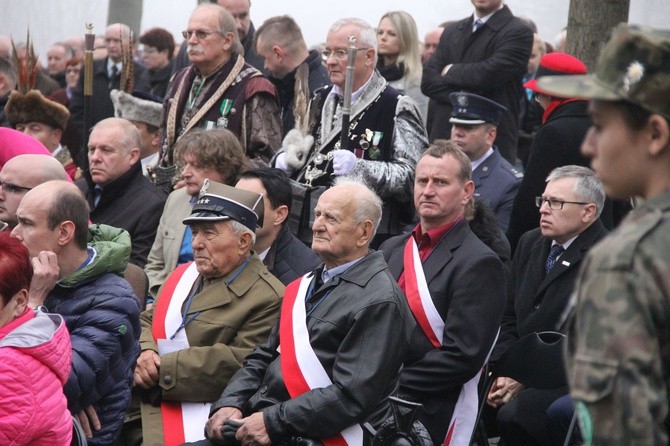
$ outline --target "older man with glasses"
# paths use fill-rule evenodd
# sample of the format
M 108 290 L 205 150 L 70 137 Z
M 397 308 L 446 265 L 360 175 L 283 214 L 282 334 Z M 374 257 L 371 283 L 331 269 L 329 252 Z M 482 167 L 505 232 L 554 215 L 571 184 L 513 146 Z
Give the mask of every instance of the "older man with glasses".
M 192 65 L 176 73 L 168 88 L 165 99 L 162 128 L 163 138 L 157 180 L 158 184 L 171 191 L 171 182 L 176 172 L 174 146 L 177 140 L 187 132 L 196 128 L 212 129 L 217 128 L 230 130 L 238 137 L 248 158 L 257 166 L 266 166 L 281 143 L 281 130 L 279 106 L 275 88 L 258 70 L 245 62 L 233 16 L 222 7 L 214 4 L 201 4 L 192 14 L 183 35 L 187 42 L 189 59 Z
M 38 185 L 51 180 L 68 180 L 68 175 L 60 162 L 48 155 L 23 154 L 13 157 L 0 169 L 0 221 L 7 224 L 0 224 L 0 229 L 3 230 L 7 228 L 12 229 L 17 225 L 16 211 L 22 199 L 27 192 Z
M 503 316 L 500 337 L 492 355 L 493 360 L 498 359 L 513 342 L 533 332 L 561 331 L 570 311 L 569 301 L 580 266 L 590 248 L 606 235 L 607 231 L 599 219 L 605 200 L 605 192 L 602 184 L 590 169 L 575 164 L 554 169 L 548 176 L 544 193 L 536 198 L 535 203 L 540 210 L 539 227 L 525 233 L 520 239 L 514 259 L 507 302 Z M 498 377 L 487 398 L 488 403 L 498 409 L 496 420 L 505 444 L 563 444 L 572 414 L 570 399 L 562 398 L 569 392 L 566 386 L 553 389 L 526 389 L 519 383 L 508 377 Z M 539 365 L 548 370 L 562 365 L 543 363 Z
M 414 167 L 421 153 L 428 145 L 427 136 L 419 110 L 413 100 L 388 85 L 386 81 L 375 69 L 378 57 L 376 32 L 367 22 L 356 18 L 345 18 L 334 23 L 327 34 L 326 45 L 322 55 L 330 80 L 335 85 L 317 91 L 311 101 L 310 109 L 313 113 L 307 126 L 311 132 L 308 136 L 296 129 L 288 133 L 284 140 L 284 152 L 277 156 L 276 167 L 283 169 L 297 181 L 308 186 L 330 187 L 337 177 L 362 177 L 383 200 L 382 220 L 372 246 L 377 247 L 384 240 L 401 232 L 405 225 L 411 222 L 413 211 L 411 200 Z M 344 132 L 347 147 L 342 147 L 343 99 L 348 69 L 348 50 L 352 36 L 355 40 L 351 103 L 348 132 Z M 311 213 L 316 202 L 316 194 L 311 195 L 297 218 L 300 222 L 297 235 L 307 243 L 311 240 L 310 223 L 313 219 Z

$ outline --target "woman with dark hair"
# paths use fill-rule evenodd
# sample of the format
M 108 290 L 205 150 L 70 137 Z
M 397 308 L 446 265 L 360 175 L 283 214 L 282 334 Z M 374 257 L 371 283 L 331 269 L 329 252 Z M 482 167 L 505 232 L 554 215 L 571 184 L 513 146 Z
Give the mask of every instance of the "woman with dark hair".
M 28 307 L 28 292 L 33 272 L 27 249 L 22 243 L 5 233 L 0 233 L 0 396 L 0 445 L 69 445 L 72 437 L 72 419 L 63 390 L 71 368 L 71 346 L 67 329 L 61 316 L 34 311 Z
M 173 57 L 175 46 L 174 38 L 170 32 L 162 28 L 152 28 L 144 33 L 139 40 L 143 45 L 142 56 L 143 65 L 148 69 L 143 73 L 140 83 L 142 85 L 148 85 L 150 94 L 164 98 L 173 68 Z

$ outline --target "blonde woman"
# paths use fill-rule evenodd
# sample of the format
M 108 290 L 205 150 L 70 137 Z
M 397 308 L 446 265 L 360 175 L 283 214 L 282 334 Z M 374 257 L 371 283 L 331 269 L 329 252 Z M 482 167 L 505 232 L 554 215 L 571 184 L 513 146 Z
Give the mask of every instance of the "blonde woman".
M 378 58 L 377 68 L 381 74 L 393 88 L 413 99 L 418 106 L 425 124 L 428 100 L 426 96 L 421 93 L 420 86 L 422 74 L 421 50 L 416 24 L 412 16 L 404 11 L 392 11 L 383 15 L 377 28 Z

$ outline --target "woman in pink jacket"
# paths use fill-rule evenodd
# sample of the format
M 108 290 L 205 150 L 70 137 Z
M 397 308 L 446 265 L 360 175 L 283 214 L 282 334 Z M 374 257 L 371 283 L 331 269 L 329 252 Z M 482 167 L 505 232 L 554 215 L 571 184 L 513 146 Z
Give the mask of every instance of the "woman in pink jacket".
M 27 307 L 29 287 L 33 272 L 27 250 L 22 244 L 5 233 L 0 233 L 0 444 L 4 446 L 25 445 L 69 445 L 72 437 L 72 420 L 62 388 L 69 375 L 71 364 L 71 346 L 67 329 L 61 316 L 34 311 Z

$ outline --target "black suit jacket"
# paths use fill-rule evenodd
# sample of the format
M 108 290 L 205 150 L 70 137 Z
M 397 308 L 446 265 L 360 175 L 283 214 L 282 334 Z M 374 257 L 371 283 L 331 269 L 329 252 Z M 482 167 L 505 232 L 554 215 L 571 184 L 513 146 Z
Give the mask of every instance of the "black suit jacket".
M 534 202 L 536 196 L 541 196 L 544 191 L 548 174 L 555 168 L 567 165 L 576 165 L 589 167 L 589 160 L 582 155 L 580 151 L 582 142 L 591 124 L 587 109 L 587 102 L 581 100 L 562 104 L 555 109 L 535 135 L 531 150 L 522 181 L 515 198 L 510 217 L 507 234 L 513 253 L 521 236 L 526 232 L 539 226 L 540 214 Z
M 519 103 L 522 97 L 522 79 L 527 69 L 527 63 L 532 49 L 533 33 L 523 21 L 513 16 L 508 6 L 504 6 L 474 33 L 472 32 L 473 16 L 464 19 L 447 26 L 442 34 L 436 52 L 424 67 L 421 88 L 423 93 L 430 98 L 427 126 L 431 142 L 440 138 L 449 139 L 451 126 L 448 117 L 453 109 L 448 97 L 451 92 L 466 91 L 484 96 L 507 107 L 508 112 L 504 114 L 498 129 L 496 144 L 504 158 L 514 165 L 517 144 Z M 454 63 L 445 76 L 441 75 L 443 68 Z
M 425 410 L 419 417 L 435 441 L 443 440 L 462 386 L 479 372 L 491 348 L 498 330 L 505 299 L 505 277 L 500 259 L 473 234 L 466 221 L 461 221 L 441 240 L 423 264 L 424 271 L 430 293 L 437 310 L 445 321 L 445 327 L 440 348 L 435 348 L 423 332 L 418 329 L 410 345 L 410 356 L 400 376 L 400 396 L 422 403 Z M 397 281 L 404 269 L 403 252 L 409 233 L 388 239 L 380 246 L 391 272 Z
M 545 263 L 553 240 L 542 236 L 539 228 L 529 231 L 521 237 L 513 262 L 513 268 L 509 286 L 508 299 L 505 308 L 500 337 L 492 356 L 495 360 L 516 340 L 530 333 L 545 331 L 557 331 L 566 310 L 579 268 L 589 249 L 608 233 L 601 221 L 597 220 L 580 234 L 560 257 L 548 274 L 545 275 Z
M 132 246 L 130 257 L 130 262 L 142 267 L 146 264 L 148 255 L 153 244 L 160 219 L 166 199 L 164 192 L 156 187 L 150 180 L 143 175 L 139 160 L 127 172 L 103 185 L 102 191 L 98 205 L 94 204 L 95 196 L 84 179 L 78 180 L 76 184 L 84 194 L 91 208 L 90 218 L 93 223 L 100 223 L 124 229 L 128 232 L 131 238 Z

